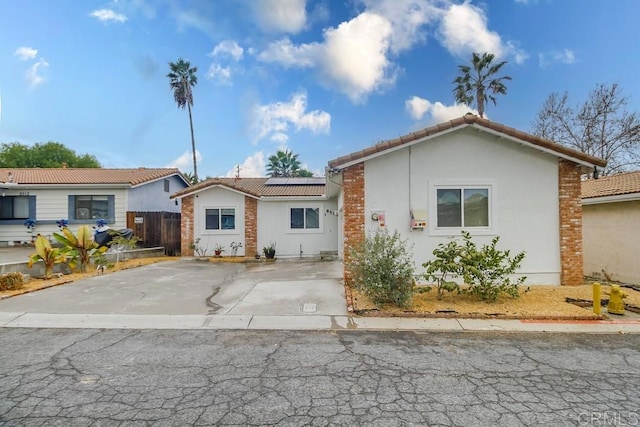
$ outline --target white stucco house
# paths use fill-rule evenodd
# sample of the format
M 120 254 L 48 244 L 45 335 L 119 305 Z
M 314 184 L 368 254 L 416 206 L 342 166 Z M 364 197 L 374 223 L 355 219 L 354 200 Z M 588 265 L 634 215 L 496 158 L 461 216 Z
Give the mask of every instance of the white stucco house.
M 81 224 L 95 225 L 96 219 L 105 219 L 112 228 L 126 228 L 126 211 L 155 211 L 180 212 L 181 207 L 175 201 L 170 199 L 171 194 L 188 186 L 188 182 L 176 168 L 151 169 L 147 168 L 121 169 L 93 168 L 0 168 L 0 244 L 12 244 L 31 240 L 31 236 L 37 233 L 48 234 L 58 231 L 57 222 L 62 219 L 67 220 L 71 228 Z M 29 233 L 24 223 L 28 220 L 36 221 L 33 230 Z
M 640 284 L 640 264 L 637 259 L 640 248 L 640 192 L 640 171 L 634 171 L 582 181 L 584 261 L 584 275 L 596 278 L 632 284 Z
M 413 247 L 415 265 L 419 267 L 430 258 L 437 245 L 468 231 L 481 243 L 489 242 L 494 236 L 501 236 L 500 246 L 516 252 L 525 251 L 526 257 L 520 273 L 528 277 L 527 283 L 576 285 L 583 282 L 582 233 L 580 194 L 582 173 L 606 165 L 605 161 L 497 123 L 469 114 L 463 117 L 418 131 L 329 161 L 325 179 L 281 181 L 264 178 L 211 179 L 177 193 L 174 197 L 182 200 L 182 255 L 190 255 L 189 246 L 198 237 L 209 249 L 214 242 L 227 245 L 232 241 L 242 241 L 245 254 L 251 256 L 270 241 L 277 242 L 277 256 L 310 256 L 323 251 L 337 251 L 340 257 L 348 256 L 349 247 L 361 241 L 367 232 L 383 227 L 391 231 L 398 230 Z M 224 216 L 233 227 L 225 229 Z

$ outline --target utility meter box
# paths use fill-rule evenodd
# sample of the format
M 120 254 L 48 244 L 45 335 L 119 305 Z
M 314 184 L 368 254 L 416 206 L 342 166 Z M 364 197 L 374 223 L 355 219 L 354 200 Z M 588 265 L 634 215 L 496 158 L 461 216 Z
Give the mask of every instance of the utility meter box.
M 412 219 L 411 222 L 411 228 L 415 230 L 421 230 L 426 228 L 426 220 L 414 219 Z

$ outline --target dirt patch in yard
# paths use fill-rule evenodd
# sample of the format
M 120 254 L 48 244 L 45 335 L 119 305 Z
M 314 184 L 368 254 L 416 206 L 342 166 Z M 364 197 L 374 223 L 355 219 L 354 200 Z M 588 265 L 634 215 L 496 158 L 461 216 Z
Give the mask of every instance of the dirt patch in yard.
M 354 313 L 367 316 L 404 317 L 442 317 L 475 318 L 532 319 L 570 319 L 574 320 L 593 319 L 619 319 L 625 317 L 607 314 L 606 304 L 603 305 L 600 317 L 593 313 L 591 307 L 583 307 L 567 302 L 567 298 L 585 301 L 588 305 L 593 299 L 591 283 L 576 287 L 539 285 L 522 286 L 519 299 L 503 295 L 495 302 L 486 302 L 473 295 L 445 293 L 442 300 L 438 300 L 435 289 L 425 293 L 416 293 L 410 308 L 400 308 L 390 305 L 377 306 L 368 298 L 356 290 L 352 290 L 352 297 Z M 640 308 L 640 292 L 624 286 L 623 290 L 629 295 L 624 300 L 626 305 Z M 601 300 L 609 300 L 610 285 L 601 285 Z

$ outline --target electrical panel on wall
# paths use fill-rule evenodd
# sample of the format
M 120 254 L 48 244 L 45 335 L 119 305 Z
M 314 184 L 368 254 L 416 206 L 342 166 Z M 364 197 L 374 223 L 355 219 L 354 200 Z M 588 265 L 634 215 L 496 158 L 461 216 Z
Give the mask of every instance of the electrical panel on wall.
M 378 227 L 382 228 L 386 227 L 385 215 L 385 211 L 372 211 L 371 216 L 371 220 L 377 223 Z
M 427 225 L 427 210 L 419 210 L 411 210 L 410 213 L 411 218 L 410 225 L 411 230 L 424 230 Z

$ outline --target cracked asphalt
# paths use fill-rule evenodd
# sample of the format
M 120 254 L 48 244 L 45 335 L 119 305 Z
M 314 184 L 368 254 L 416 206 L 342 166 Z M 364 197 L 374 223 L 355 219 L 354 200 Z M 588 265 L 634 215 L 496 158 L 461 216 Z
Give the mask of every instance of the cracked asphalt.
M 284 331 L 218 331 L 31 329 L 0 329 L 0 426 L 153 426 L 266 425 L 289 426 L 361 425 L 386 426 L 413 425 L 455 426 L 559 426 L 640 425 L 640 335 L 603 335 L 472 333 L 442 333 L 347 331 L 302 332 Z

